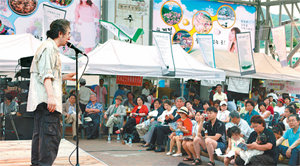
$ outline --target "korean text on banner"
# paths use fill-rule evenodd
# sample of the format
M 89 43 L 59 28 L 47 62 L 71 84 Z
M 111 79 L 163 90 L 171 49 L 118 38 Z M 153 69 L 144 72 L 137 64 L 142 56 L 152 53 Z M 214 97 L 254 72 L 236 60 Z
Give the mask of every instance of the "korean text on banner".
M 118 75 L 116 79 L 116 84 L 126 85 L 133 86 L 142 86 L 143 81 L 143 77 L 137 76 L 120 76 Z
M 250 92 L 249 91 L 250 79 L 246 78 L 234 77 L 229 77 L 228 84 L 228 90 L 233 92 L 244 93 L 246 94 Z
M 280 62 L 282 67 L 286 67 L 287 65 L 287 60 L 286 43 L 285 26 L 278 26 L 280 27 L 272 28 L 272 31 L 273 41 L 276 48 L 276 53 L 278 54 Z

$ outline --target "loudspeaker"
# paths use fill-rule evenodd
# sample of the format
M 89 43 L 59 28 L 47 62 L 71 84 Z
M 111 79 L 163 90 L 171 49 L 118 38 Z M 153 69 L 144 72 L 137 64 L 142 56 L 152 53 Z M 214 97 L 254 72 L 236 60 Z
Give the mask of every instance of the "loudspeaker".
M 18 134 L 20 140 L 28 140 L 32 139 L 33 130 L 34 124 L 34 118 L 30 117 L 31 118 L 15 116 L 11 116 L 15 124 Z M 5 140 L 17 140 L 17 138 L 14 130 L 13 129 L 10 118 L 10 116 L 7 116 L 6 117 L 5 121 L 6 129 L 5 136 Z
M 33 59 L 33 56 L 28 56 L 30 57 L 24 57 L 19 59 L 19 65 L 22 67 L 30 67 Z

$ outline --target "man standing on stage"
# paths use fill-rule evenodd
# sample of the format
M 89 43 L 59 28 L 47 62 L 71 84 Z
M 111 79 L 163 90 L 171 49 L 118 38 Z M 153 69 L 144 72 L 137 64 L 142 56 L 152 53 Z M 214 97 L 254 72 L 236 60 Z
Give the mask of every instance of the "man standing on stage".
M 38 49 L 33 59 L 30 71 L 31 72 L 29 94 L 28 93 L 27 111 L 32 112 L 34 111 L 34 126 L 32 140 L 32 151 L 31 162 L 33 166 L 48 165 L 52 165 L 57 155 L 61 137 L 61 129 L 60 120 L 62 109 L 62 80 L 73 80 L 74 73 L 67 74 L 62 77 L 61 70 L 61 62 L 58 47 L 65 46 L 70 37 L 70 22 L 63 19 L 58 19 L 51 23 L 49 32 L 47 30 L 47 38 Z

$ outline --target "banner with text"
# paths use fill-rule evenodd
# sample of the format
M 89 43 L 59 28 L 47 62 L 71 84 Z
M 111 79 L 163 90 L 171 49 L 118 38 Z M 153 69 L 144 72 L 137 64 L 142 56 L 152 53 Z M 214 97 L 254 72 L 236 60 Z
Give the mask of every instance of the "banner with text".
M 133 86 L 142 86 L 143 81 L 143 77 L 137 76 L 120 76 L 118 75 L 116 79 L 116 84 L 126 85 Z
M 282 67 L 286 67 L 287 65 L 287 60 L 286 43 L 285 26 L 278 26 L 280 27 L 272 28 L 272 32 L 273 40 L 276 50 L 275 48 L 277 54 L 278 54 L 280 62 Z
M 206 64 L 214 68 L 216 68 L 215 61 L 214 51 L 213 40 L 213 35 L 211 34 L 198 34 L 195 36 L 197 36 L 196 40 L 199 45 L 203 58 Z
M 253 57 L 253 53 L 251 43 L 251 36 L 250 32 L 242 32 L 244 33 L 240 33 L 236 34 L 237 45 L 239 61 L 241 75 L 243 76 L 244 75 L 252 74 L 256 73 L 254 61 Z
M 249 78 L 233 77 L 229 77 L 228 82 L 228 91 L 236 92 L 240 93 L 244 93 L 245 94 L 249 93 L 250 80 Z

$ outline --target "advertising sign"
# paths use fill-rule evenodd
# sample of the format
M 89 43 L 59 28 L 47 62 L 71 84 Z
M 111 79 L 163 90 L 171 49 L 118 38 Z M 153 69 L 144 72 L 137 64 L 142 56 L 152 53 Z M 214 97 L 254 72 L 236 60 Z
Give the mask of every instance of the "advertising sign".
M 195 36 L 197 36 L 196 40 L 199 45 L 203 58 L 206 64 L 214 68 L 216 67 L 215 62 L 214 52 L 213 39 L 213 35 L 211 34 L 198 34 Z
M 133 86 L 142 86 L 143 81 L 143 77 L 137 76 L 120 76 L 118 75 L 116 79 L 116 84 L 126 85 Z
M 70 21 L 71 31 L 71 42 L 81 49 L 85 51 L 86 53 L 90 51 L 95 47 L 98 42 L 100 37 L 99 35 L 100 30 L 99 26 L 100 12 L 100 0 L 90 0 L 86 1 L 76 0 L 59 0 L 61 1 L 53 0 L 28 0 L 24 1 L 14 0 L 0 0 L 0 20 L 4 25 L 7 30 L 6 34 L 8 35 L 15 34 L 30 33 L 40 40 L 45 40 L 45 34 L 48 28 L 51 21 L 57 18 L 64 18 Z M 67 49 L 61 50 L 66 54 L 73 52 L 66 48 Z
M 281 27 L 272 28 L 272 32 L 273 40 L 276 50 L 277 55 L 278 54 L 280 62 L 282 67 L 286 67 L 287 65 L 287 60 L 286 43 L 285 26 L 279 26 Z
M 239 61 L 241 75 L 246 75 L 256 73 L 254 61 L 253 57 L 253 53 L 251 43 L 251 39 L 250 32 L 242 32 L 244 33 L 240 33 L 236 34 L 237 46 Z
M 227 50 L 231 52 L 237 52 L 235 34 L 241 32 L 250 32 L 253 40 L 255 36 L 255 16 L 256 8 L 252 6 L 239 5 L 213 1 L 201 0 L 154 0 L 153 11 L 153 30 L 160 31 L 167 31 L 172 33 L 172 42 L 180 44 L 185 51 L 189 52 L 195 49 L 199 49 L 199 45 L 195 43 L 197 34 L 213 34 L 214 41 L 213 39 L 215 49 Z M 254 39 L 252 45 L 254 46 Z

